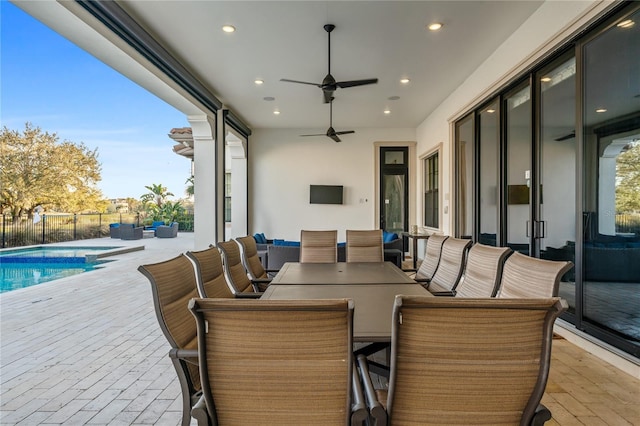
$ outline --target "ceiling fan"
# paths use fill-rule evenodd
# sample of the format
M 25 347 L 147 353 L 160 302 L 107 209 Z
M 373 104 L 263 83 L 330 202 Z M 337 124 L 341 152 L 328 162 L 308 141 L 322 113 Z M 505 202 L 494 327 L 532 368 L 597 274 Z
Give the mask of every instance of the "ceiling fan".
M 332 125 L 332 106 L 333 98 L 331 98 L 329 102 L 330 106 L 330 126 L 325 134 L 313 134 L 299 135 L 304 137 L 309 136 L 326 136 L 332 139 L 336 142 L 341 142 L 341 140 L 337 135 L 352 134 L 356 132 L 353 130 L 339 131 L 335 131 Z
M 328 73 L 321 83 L 314 83 L 294 80 L 286 79 L 281 79 L 280 81 L 304 84 L 316 86 L 322 89 L 324 94 L 324 103 L 330 103 L 333 99 L 333 94 L 337 88 L 345 88 L 366 85 L 378 83 L 378 78 L 337 82 L 331 74 L 331 50 L 330 35 L 336 25 L 328 24 L 323 27 L 328 34 Z

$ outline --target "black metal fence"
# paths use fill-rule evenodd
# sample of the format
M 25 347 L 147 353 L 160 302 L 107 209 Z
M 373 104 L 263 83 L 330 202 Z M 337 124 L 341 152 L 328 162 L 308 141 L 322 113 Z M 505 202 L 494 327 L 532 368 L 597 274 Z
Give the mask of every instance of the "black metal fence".
M 616 232 L 621 233 L 635 233 L 636 235 L 640 234 L 640 214 L 616 214 Z
M 132 223 L 139 227 L 145 222 L 144 218 L 138 213 L 127 214 L 123 213 L 97 214 L 43 214 L 35 224 L 33 219 L 26 216 L 15 219 L 10 215 L 2 215 L 0 228 L 1 232 L 1 248 L 13 247 L 98 238 L 109 236 L 109 225 L 113 223 Z M 193 231 L 193 214 L 184 214 L 178 219 L 180 231 Z

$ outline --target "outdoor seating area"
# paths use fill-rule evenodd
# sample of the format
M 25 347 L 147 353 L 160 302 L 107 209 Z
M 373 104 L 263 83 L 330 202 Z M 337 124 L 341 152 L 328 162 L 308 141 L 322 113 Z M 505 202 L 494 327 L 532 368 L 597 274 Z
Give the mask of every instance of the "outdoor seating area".
M 173 222 L 166 226 L 164 221 L 155 221 L 149 226 L 136 226 L 135 224 L 113 223 L 109 225 L 110 235 L 111 238 L 126 240 L 136 240 L 144 238 L 176 238 L 179 230 L 179 222 Z
M 164 262 L 188 252 L 193 246 L 193 234 L 181 232 L 175 241 L 150 239 L 143 250 L 123 255 L 103 269 L 91 272 L 91 279 L 83 275 L 70 277 L 36 287 L 4 294 L 1 299 L 3 341 L 12 342 L 11 346 L 2 346 L 2 424 L 164 424 L 183 425 L 183 397 L 176 371 L 168 354 L 170 347 L 154 313 L 153 294 L 148 278 L 135 270 L 138 266 Z M 640 381 L 563 339 L 554 337 L 547 386 L 541 402 L 553 413 L 548 425 L 595 424 L 634 424 L 640 415 L 636 403 Z M 212 271 L 205 273 L 225 289 L 226 281 L 220 280 L 221 260 L 213 256 Z M 110 238 L 95 241 L 109 246 Z M 51 332 L 62 329 L 72 331 L 68 334 Z M 322 264 L 308 264 L 307 267 L 327 267 Z M 198 421 L 191 417 L 188 424 L 196 425 Z M 318 291 L 320 285 L 305 285 Z M 220 254 L 214 246 L 209 252 Z M 25 402 L 26 392 L 33 397 Z M 32 328 L 34 321 L 43 326 Z M 358 313 L 356 300 L 354 314 Z
M 192 417 L 205 426 L 224 418 L 234 423 L 243 419 L 278 424 L 287 419 L 305 419 L 304 424 L 324 424 L 333 415 L 332 424 L 383 424 L 440 417 L 444 423 L 466 424 L 477 415 L 486 416 L 488 422 L 543 424 L 553 415 L 541 402 L 548 376 L 554 321 L 568 306 L 557 296 L 559 279 L 573 264 L 567 262 L 532 259 L 505 248 L 496 248 L 453 237 L 436 237 L 426 252 L 435 268 L 431 279 L 417 281 L 412 278 L 413 270 L 403 270 L 383 258 L 384 240 L 380 230 L 346 230 L 346 262 L 338 262 L 337 230 L 301 230 L 300 262 L 286 262 L 280 270 L 267 272 L 258 258 L 256 238 L 249 236 L 219 242 L 202 251 L 189 251 L 172 259 L 137 268 L 150 280 L 158 322 L 169 344 L 169 353 L 182 389 L 182 425 L 188 425 Z M 431 407 L 414 398 L 427 392 L 424 385 L 435 380 L 430 373 L 445 380 L 433 393 L 438 396 L 447 382 L 460 397 L 457 405 L 446 404 L 435 397 Z M 508 351 L 514 359 L 505 358 L 503 345 L 511 345 L 520 338 L 533 341 L 518 351 Z M 396 360 L 403 351 L 417 352 L 421 355 L 404 366 Z M 469 366 L 458 382 L 451 382 L 447 374 L 459 373 L 463 360 Z M 430 367 L 434 360 L 453 357 L 450 367 L 441 364 L 434 372 Z M 233 396 L 255 392 L 261 395 L 258 401 L 239 399 Z M 391 347 L 389 359 L 380 361 L 379 352 Z M 283 389 L 270 382 L 276 377 L 288 385 Z M 476 390 L 482 381 L 487 389 L 480 398 Z M 265 357 L 271 361 L 266 367 L 254 361 Z M 482 372 L 481 365 L 496 365 L 494 370 Z M 405 328 L 409 334 L 417 341 L 404 341 Z M 338 336 L 334 350 L 326 343 Z M 478 351 L 485 354 L 486 360 L 471 355 Z M 523 268 L 531 271 L 533 279 L 523 275 Z M 534 356 L 535 362 L 522 362 L 526 356 Z M 412 383 L 403 381 L 414 371 Z M 529 369 L 509 368 L 514 363 Z M 478 322 L 479 315 L 493 320 Z M 414 326 L 412 311 L 418 315 Z M 522 381 L 523 374 L 532 380 Z

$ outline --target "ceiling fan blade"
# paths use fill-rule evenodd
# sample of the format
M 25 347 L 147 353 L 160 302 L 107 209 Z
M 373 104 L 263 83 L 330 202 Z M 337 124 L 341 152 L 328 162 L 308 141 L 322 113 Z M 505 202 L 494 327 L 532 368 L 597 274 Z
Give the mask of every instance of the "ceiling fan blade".
M 572 132 L 566 135 L 556 138 L 555 141 L 562 141 L 570 139 L 575 138 L 575 131 L 572 131 Z
M 302 137 L 313 136 L 326 136 L 326 133 L 321 133 L 323 134 L 308 134 L 298 135 Z
M 341 142 L 341 140 L 337 135 L 337 134 L 333 133 L 335 134 L 330 135 L 326 135 L 328 136 L 336 142 Z
M 352 134 L 356 132 L 353 130 L 348 130 L 346 131 L 338 131 L 334 133 L 337 135 Z
M 378 80 L 379 79 L 375 78 L 373 79 L 369 79 L 357 80 L 338 82 L 335 83 L 337 87 L 342 88 L 352 87 L 366 85 L 373 84 L 377 84 Z
M 280 81 L 294 83 L 304 84 L 311 85 L 322 88 L 322 85 L 320 84 L 309 82 L 300 81 L 296 80 L 286 79 L 280 79 Z

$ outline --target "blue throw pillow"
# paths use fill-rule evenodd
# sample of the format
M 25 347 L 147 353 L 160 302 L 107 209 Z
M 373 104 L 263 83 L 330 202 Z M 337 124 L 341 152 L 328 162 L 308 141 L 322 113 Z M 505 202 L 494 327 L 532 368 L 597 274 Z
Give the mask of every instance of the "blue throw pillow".
M 265 237 L 263 233 L 255 233 L 254 236 L 253 236 L 257 244 L 266 244 L 267 242 Z
M 268 243 L 267 238 L 266 238 L 264 233 L 259 233 L 260 241 L 261 244 L 266 244 Z
M 284 240 L 282 239 L 273 239 L 273 245 L 278 246 L 283 246 L 284 244 Z
M 396 233 L 392 233 L 385 231 L 383 231 L 383 243 L 388 243 L 397 239 L 398 239 L 398 235 Z

